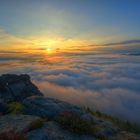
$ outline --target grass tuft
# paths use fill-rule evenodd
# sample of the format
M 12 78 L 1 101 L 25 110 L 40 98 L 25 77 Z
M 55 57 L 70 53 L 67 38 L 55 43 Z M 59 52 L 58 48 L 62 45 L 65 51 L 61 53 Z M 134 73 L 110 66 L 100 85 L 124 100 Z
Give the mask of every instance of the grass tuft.
M 15 114 L 19 114 L 23 112 L 24 106 L 19 102 L 10 102 L 9 104 L 8 102 L 7 108 L 9 113 Z

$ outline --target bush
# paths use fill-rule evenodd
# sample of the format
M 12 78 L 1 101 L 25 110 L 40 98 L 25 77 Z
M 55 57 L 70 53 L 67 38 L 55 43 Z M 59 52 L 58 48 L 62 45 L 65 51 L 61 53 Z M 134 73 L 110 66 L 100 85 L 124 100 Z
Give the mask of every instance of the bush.
M 59 123 L 64 127 L 71 130 L 72 131 L 78 133 L 90 134 L 94 134 L 94 127 L 92 123 L 91 125 L 91 123 L 87 121 L 82 119 L 79 114 L 72 112 L 64 112 L 62 113 L 58 116 L 56 120 L 57 120 L 58 124 Z
M 21 134 L 17 134 L 16 132 L 12 131 L 8 132 L 2 133 L 0 135 L 0 140 L 26 140 L 25 136 Z
M 23 112 L 24 106 L 19 102 L 12 102 L 7 105 L 8 112 L 14 114 L 18 114 Z

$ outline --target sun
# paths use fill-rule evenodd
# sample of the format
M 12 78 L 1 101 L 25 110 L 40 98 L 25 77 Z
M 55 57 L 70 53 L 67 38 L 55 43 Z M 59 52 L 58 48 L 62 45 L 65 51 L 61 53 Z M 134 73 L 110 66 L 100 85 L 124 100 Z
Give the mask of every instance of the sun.
M 50 48 L 46 48 L 47 53 L 49 53 L 49 54 L 53 52 L 54 51 Z

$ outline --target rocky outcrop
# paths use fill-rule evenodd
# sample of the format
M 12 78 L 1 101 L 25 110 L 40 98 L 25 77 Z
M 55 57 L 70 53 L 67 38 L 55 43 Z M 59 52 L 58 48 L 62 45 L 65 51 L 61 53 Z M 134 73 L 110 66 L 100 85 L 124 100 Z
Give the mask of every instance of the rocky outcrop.
M 10 74 L 7 74 L 0 76 L 0 101 L 2 102 L 17 101 L 21 101 L 28 97 L 33 95 L 42 96 L 42 94 L 34 84 L 32 84 L 31 80 L 30 82 L 30 78 L 29 76 L 25 74 L 19 75 Z
M 41 128 L 36 130 L 30 131 L 27 135 L 27 140 L 96 140 L 95 138 L 88 135 L 82 135 L 70 132 L 70 131 L 63 129 L 62 128 L 58 123 L 51 121 L 49 122 L 48 122 Z
M 23 102 L 24 107 L 25 105 L 25 113 L 30 115 L 34 115 L 42 117 L 54 118 L 60 113 L 65 111 L 69 111 L 76 112 L 81 114 L 83 113 L 81 109 L 81 108 L 78 107 L 62 101 L 60 101 L 56 99 L 47 98 L 39 96 L 33 96 L 26 98 Z

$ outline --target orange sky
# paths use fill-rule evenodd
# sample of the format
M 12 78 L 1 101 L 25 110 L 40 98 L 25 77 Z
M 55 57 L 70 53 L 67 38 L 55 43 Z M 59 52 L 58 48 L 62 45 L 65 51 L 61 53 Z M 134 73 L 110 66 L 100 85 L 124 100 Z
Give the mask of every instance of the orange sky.
M 92 43 L 94 43 L 83 39 L 73 38 L 68 39 L 64 37 L 56 36 L 36 36 L 18 37 L 7 33 L 3 31 L 1 31 L 0 34 L 0 40 L 1 38 L 0 45 L 0 50 L 11 51 L 40 51 L 44 50 L 48 52 L 49 53 L 51 53 L 59 51 L 69 51 L 81 49 L 82 50 L 86 50 L 90 49 L 89 45 Z M 92 46 L 94 49 L 95 47 L 94 45 L 94 47 Z

